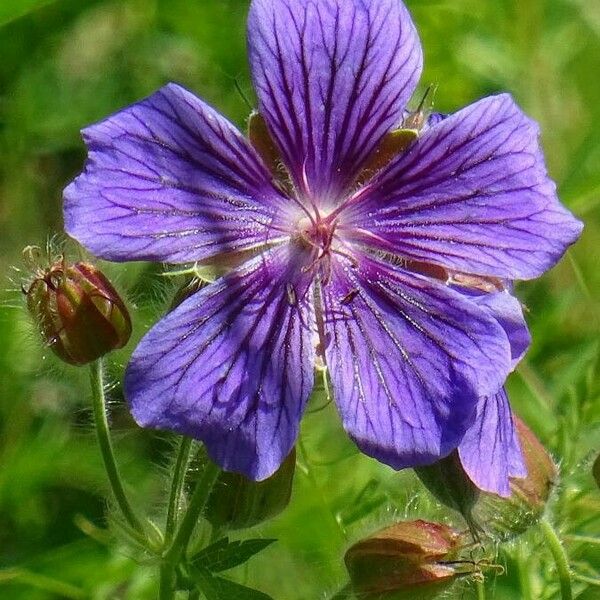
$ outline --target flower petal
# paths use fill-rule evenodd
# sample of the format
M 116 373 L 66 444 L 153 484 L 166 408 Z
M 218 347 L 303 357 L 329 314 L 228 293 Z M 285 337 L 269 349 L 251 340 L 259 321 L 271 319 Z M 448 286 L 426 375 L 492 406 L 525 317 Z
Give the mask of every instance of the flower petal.
M 539 145 L 537 125 L 523 114 L 508 94 L 482 99 L 427 129 L 416 143 L 384 169 L 346 209 L 344 224 L 348 236 L 397 254 L 464 272 L 513 279 L 526 279 L 538 276 L 556 263 L 569 245 L 581 234 L 582 226 L 558 201 L 554 184 L 548 177 Z
M 67 232 L 95 254 L 111 260 L 152 260 L 176 263 L 200 260 L 224 253 L 239 251 L 263 244 L 279 235 L 269 227 L 285 201 L 272 185 L 269 173 L 254 150 L 231 123 L 189 92 L 174 84 L 169 84 L 148 98 L 82 131 L 90 154 L 85 170 L 65 191 L 64 217 Z
M 502 388 L 497 394 L 481 399 L 477 405 L 475 422 L 467 431 L 458 448 L 460 459 L 465 471 L 478 488 L 505 497 L 511 496 L 509 477 L 526 477 L 527 471 L 516 432 L 506 391 Z
M 422 67 L 422 53 L 415 27 L 405 6 L 397 0 L 252 0 L 248 24 L 250 62 L 262 112 L 298 189 L 323 205 L 332 204 L 339 199 L 359 173 L 360 168 L 383 136 L 400 122 L 405 105 L 415 89 Z
M 263 254 L 192 296 L 159 322 L 143 339 L 133 355 L 126 374 L 126 393 L 135 419 L 142 426 L 172 430 L 204 441 L 211 456 L 223 469 L 240 472 L 255 480 L 265 479 L 275 471 L 289 453 L 297 437 L 300 419 L 313 385 L 314 350 L 312 341 L 313 311 L 309 295 L 310 281 L 287 245 Z
M 527 352 L 531 343 L 531 336 L 523 314 L 522 306 L 518 299 L 513 296 L 508 291 L 487 293 L 468 292 L 463 288 L 454 288 L 468 296 L 472 301 L 491 315 L 505 331 L 511 347 L 512 366 L 513 370 Z
M 510 369 L 510 349 L 505 333 L 493 318 L 468 299 L 448 287 L 415 274 L 392 268 L 366 256 L 361 256 L 358 268 L 334 266 L 331 282 L 323 288 L 326 338 L 326 358 L 336 399 L 346 430 L 364 452 L 396 468 L 402 468 L 432 463 L 455 449 L 472 419 L 476 402 L 480 396 L 492 393 L 502 385 Z

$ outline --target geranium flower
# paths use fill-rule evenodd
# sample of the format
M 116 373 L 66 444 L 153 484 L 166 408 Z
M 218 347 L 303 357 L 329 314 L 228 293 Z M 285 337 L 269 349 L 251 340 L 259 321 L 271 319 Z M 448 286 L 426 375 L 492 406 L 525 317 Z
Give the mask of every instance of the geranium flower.
M 431 463 L 457 448 L 476 419 L 490 407 L 478 399 L 497 397 L 512 366 L 511 344 L 505 328 L 476 295 L 465 294 L 497 280 L 531 279 L 549 269 L 581 232 L 581 225 L 559 203 L 539 149 L 537 125 L 523 114 L 508 95 L 490 96 L 424 129 L 407 149 L 365 176 L 387 133 L 399 126 L 422 69 L 421 45 L 409 14 L 400 0 L 253 0 L 248 23 L 250 62 L 261 114 L 285 166 L 286 178 L 272 171 L 253 146 L 227 119 L 183 88 L 171 83 L 150 97 L 83 131 L 90 154 L 84 172 L 65 191 L 65 229 L 94 254 L 113 261 L 147 260 L 171 263 L 237 263 L 228 274 L 190 297 L 149 331 L 133 354 L 124 383 L 133 414 L 139 425 L 176 431 L 204 441 L 215 462 L 259 481 L 276 470 L 296 441 L 301 417 L 313 386 L 315 361 L 325 362 L 344 427 L 362 451 L 397 469 Z M 507 418 L 499 414 L 495 426 L 484 428 L 478 443 L 484 448 Z

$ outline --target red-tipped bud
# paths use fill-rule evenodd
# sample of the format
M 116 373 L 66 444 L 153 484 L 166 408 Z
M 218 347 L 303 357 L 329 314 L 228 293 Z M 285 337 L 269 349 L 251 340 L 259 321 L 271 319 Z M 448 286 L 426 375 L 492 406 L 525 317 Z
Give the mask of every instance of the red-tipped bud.
M 550 455 L 533 433 L 518 417 L 514 416 L 516 426 L 527 471 L 527 478 L 510 478 L 511 497 L 505 498 L 479 490 L 469 479 L 462 467 L 457 452 L 430 466 L 415 469 L 420 479 L 439 501 L 461 513 L 475 535 L 480 531 L 500 540 L 507 540 L 524 532 L 538 521 L 542 515 L 557 476 L 557 469 Z
M 283 511 L 290 501 L 296 461 L 296 453 L 294 448 L 290 454 L 276 472 L 264 481 L 255 482 L 238 473 L 222 472 L 219 477 L 212 491 L 204 516 L 213 526 L 235 530 L 251 527 L 274 517 Z
M 44 340 L 57 356 L 69 364 L 78 365 L 86 364 L 115 349 L 123 347 L 127 342 L 131 334 L 131 321 L 125 305 L 112 285 L 98 269 L 89 263 L 80 262 L 70 265 L 61 259 L 45 270 L 39 270 L 29 288 L 25 290 L 28 308 L 39 327 Z
M 462 536 L 457 532 L 446 525 L 417 520 L 397 523 L 374 534 L 352 546 L 345 555 L 345 562 L 351 578 L 353 588 L 359 597 L 371 600 L 398 600 L 402 599 L 423 600 L 435 598 L 452 586 L 458 576 L 475 571 L 473 562 L 455 560 L 462 547 Z
M 510 478 L 511 495 L 508 499 L 504 499 L 492 494 L 482 493 L 473 508 L 472 513 L 474 519 L 483 526 L 486 531 L 498 539 L 507 540 L 524 532 L 538 521 L 542 516 L 558 475 L 557 467 L 548 452 L 530 429 L 526 426 L 522 420 L 515 416 L 515 422 L 528 474 L 526 478 Z

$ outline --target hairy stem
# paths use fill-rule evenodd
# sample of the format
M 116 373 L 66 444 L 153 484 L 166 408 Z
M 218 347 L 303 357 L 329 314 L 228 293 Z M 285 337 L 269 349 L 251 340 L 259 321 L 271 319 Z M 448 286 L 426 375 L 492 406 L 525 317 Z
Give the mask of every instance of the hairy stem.
M 90 379 L 92 394 L 93 412 L 96 432 L 105 468 L 114 497 L 119 508 L 127 523 L 135 533 L 145 540 L 146 536 L 143 525 L 134 512 L 127 498 L 117 465 L 111 441 L 106 411 L 106 403 L 104 389 L 102 358 L 90 364 Z
M 170 545 L 176 526 L 181 504 L 186 472 L 189 460 L 192 441 L 189 437 L 182 437 L 177 456 L 174 471 L 171 487 L 165 529 L 165 548 Z
M 207 503 L 214 485 L 220 472 L 219 468 L 208 460 L 191 496 L 187 510 L 180 523 L 178 530 L 163 557 L 163 562 L 160 573 L 159 600 L 172 600 L 175 594 L 176 572 L 177 567 L 186 551 L 196 525 Z
M 540 523 L 541 529 L 544 535 L 545 540 L 553 557 L 557 570 L 559 578 L 562 600 L 572 600 L 573 598 L 571 583 L 571 575 L 567 556 L 560 540 L 556 532 L 550 522 L 546 519 L 542 519 Z

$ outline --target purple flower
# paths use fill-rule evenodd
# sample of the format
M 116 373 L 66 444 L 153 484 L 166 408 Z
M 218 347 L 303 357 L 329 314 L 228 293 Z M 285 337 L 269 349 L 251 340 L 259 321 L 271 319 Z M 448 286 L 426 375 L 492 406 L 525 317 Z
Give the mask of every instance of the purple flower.
M 143 426 L 173 430 L 203 440 L 215 461 L 225 468 L 262 480 L 279 466 L 297 439 L 300 420 L 313 385 L 315 360 L 325 361 L 344 427 L 362 451 L 398 469 L 431 463 L 459 447 L 465 465 L 483 484 L 501 489 L 514 443 L 508 405 L 500 390 L 512 366 L 516 345 L 513 326 L 524 336 L 513 318 L 506 321 L 488 305 L 508 303 L 522 316 L 507 292 L 477 293 L 491 282 L 535 278 L 551 267 L 579 234 L 582 226 L 559 204 L 539 148 L 537 126 L 520 111 L 508 94 L 486 98 L 424 129 L 417 140 L 364 183 L 364 168 L 388 132 L 398 126 L 421 73 L 422 55 L 418 37 L 406 8 L 397 0 L 253 0 L 249 17 L 249 52 L 260 109 L 289 176 L 286 183 L 277 182 L 255 149 L 226 118 L 179 86 L 170 83 L 150 97 L 83 131 L 90 155 L 84 172 L 65 191 L 65 229 L 95 254 L 114 261 L 145 260 L 179 263 L 233 260 L 240 266 L 186 300 L 148 333 L 133 354 L 126 376 L 126 391 L 135 419 Z M 478 451 L 494 443 L 494 466 Z M 499 474 L 485 481 L 490 467 Z

